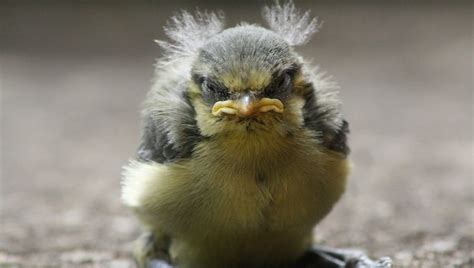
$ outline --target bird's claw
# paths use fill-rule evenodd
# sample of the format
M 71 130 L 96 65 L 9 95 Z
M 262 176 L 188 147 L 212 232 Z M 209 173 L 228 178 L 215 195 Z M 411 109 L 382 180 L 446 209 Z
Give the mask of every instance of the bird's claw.
M 313 268 L 317 267 L 332 268 L 392 268 L 392 260 L 388 257 L 384 257 L 377 260 L 371 260 L 363 251 L 348 249 L 339 249 L 320 246 L 315 246 L 307 251 L 305 255 L 300 260 L 298 268 Z
M 342 249 L 336 249 L 324 247 L 314 247 L 306 252 L 291 268 L 392 268 L 392 260 L 388 257 L 383 257 L 377 260 L 372 260 L 365 254 L 361 251 Z M 178 268 L 170 264 L 166 261 L 158 259 L 155 259 L 149 262 L 149 268 Z
M 368 257 L 364 255 L 362 256 L 350 258 L 347 262 L 345 266 L 345 268 L 391 268 L 392 266 L 392 262 L 391 258 L 387 257 L 383 257 L 379 259 L 374 261 L 368 258 Z
M 177 268 L 177 266 L 173 266 L 167 262 L 163 260 L 160 260 L 156 259 L 149 262 L 149 267 L 147 268 Z

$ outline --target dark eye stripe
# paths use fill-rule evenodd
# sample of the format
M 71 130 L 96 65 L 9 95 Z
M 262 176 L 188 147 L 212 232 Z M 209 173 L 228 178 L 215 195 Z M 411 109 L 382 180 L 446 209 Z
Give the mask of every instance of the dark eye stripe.
M 211 104 L 220 101 L 229 99 L 230 95 L 228 89 L 218 83 L 215 82 L 208 78 L 204 78 L 201 83 L 200 86 L 201 86 L 203 99 L 207 102 Z
M 274 78 L 273 82 L 264 90 L 264 94 L 268 97 L 273 98 L 277 98 L 282 99 L 287 97 L 291 91 L 292 87 L 292 76 L 287 72 L 285 72 Z

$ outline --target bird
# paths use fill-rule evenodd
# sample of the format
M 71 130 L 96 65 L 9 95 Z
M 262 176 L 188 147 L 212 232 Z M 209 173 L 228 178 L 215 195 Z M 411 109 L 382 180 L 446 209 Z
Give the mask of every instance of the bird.
M 229 28 L 224 28 L 224 16 L 222 12 L 196 11 L 192 13 L 184 11 L 172 17 L 164 29 L 170 41 L 156 40 L 165 53 L 156 63 L 154 82 L 142 105 L 142 137 L 135 157 L 124 167 L 121 196 L 123 203 L 133 211 L 143 226 L 144 232 L 136 243 L 134 254 L 138 267 L 149 267 L 156 259 L 164 267 L 198 268 L 237 267 L 391 267 L 388 260 L 371 261 L 364 255 L 357 255 L 341 250 L 313 246 L 313 229 L 331 210 L 344 193 L 350 169 L 348 138 L 349 126 L 341 111 L 341 103 L 337 95 L 338 86 L 331 78 L 295 51 L 295 47 L 306 44 L 322 24 L 307 11 L 302 13 L 291 1 L 283 4 L 276 2 L 271 6 L 264 7 L 262 13 L 268 27 L 243 22 Z

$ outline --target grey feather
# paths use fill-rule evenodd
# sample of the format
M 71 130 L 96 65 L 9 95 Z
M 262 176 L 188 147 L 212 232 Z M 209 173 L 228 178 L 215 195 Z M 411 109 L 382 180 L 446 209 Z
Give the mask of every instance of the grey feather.
M 306 102 L 303 108 L 303 112 L 305 127 L 313 131 L 322 141 L 322 145 L 331 150 L 341 153 L 345 155 L 349 154 L 350 150 L 347 144 L 347 136 L 349 133 L 349 127 L 348 123 L 343 117 L 341 110 L 341 103 L 337 95 L 337 90 L 339 87 L 334 81 L 323 72 L 320 72 L 318 67 L 312 68 L 307 67 L 311 65 L 307 62 L 304 69 L 306 84 L 305 98 Z
M 320 29 L 321 25 L 316 18 L 311 18 L 309 10 L 303 13 L 303 14 L 297 9 L 292 1 L 289 1 L 282 5 L 276 0 L 274 5 L 270 7 L 264 7 L 262 14 L 267 23 L 271 29 L 284 39 L 292 46 L 302 45 L 308 42 L 312 35 Z
M 197 10 L 194 15 L 186 11 L 183 11 L 172 17 L 168 23 L 164 28 L 165 32 L 172 41 L 155 40 L 162 48 L 164 51 L 164 56 L 157 62 L 157 67 L 162 68 L 166 68 L 177 61 L 195 56 L 199 50 L 207 40 L 222 31 L 224 27 L 224 16 L 222 12 L 201 12 Z
M 145 107 L 142 113 L 144 128 L 143 126 L 142 141 L 137 154 L 139 159 L 147 161 L 152 160 L 159 163 L 172 162 L 191 156 L 193 148 L 199 141 L 203 139 L 198 128 L 194 117 L 195 112 L 188 99 L 186 93 L 186 84 L 184 80 L 179 81 L 180 76 L 172 77 L 158 79 L 148 96 L 144 105 Z
M 198 57 L 197 63 L 192 72 L 204 75 L 209 75 L 218 76 L 231 73 L 237 74 L 245 80 L 246 76 L 252 71 L 273 72 L 287 69 L 292 67 L 298 60 L 292 52 L 287 42 L 272 31 L 259 26 L 244 24 L 231 28 L 227 29 L 210 39 L 200 51 Z

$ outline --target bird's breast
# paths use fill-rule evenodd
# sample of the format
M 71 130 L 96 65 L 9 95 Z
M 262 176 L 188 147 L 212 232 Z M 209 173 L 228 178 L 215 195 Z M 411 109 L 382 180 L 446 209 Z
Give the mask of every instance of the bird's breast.
M 224 249 L 217 253 L 223 256 L 233 251 L 238 259 L 240 254 L 256 257 L 248 255 L 257 252 L 262 255 L 289 257 L 288 254 L 298 254 L 305 247 L 312 228 L 327 214 L 343 192 L 348 168 L 347 161 L 340 156 L 319 150 L 316 143 L 307 141 L 303 142 L 286 137 L 287 141 L 277 140 L 254 140 L 245 142 L 228 138 L 224 140 L 210 140 L 200 144 L 195 152 L 195 157 L 187 164 L 192 171 L 194 190 L 200 193 L 188 200 L 183 196 L 182 204 L 194 202 L 193 209 L 187 221 L 193 224 L 183 234 L 184 239 L 188 233 L 190 239 L 177 240 L 177 244 L 184 248 L 176 252 L 189 252 L 190 247 L 208 250 Z
M 208 221 L 231 228 L 247 229 L 282 229 L 298 226 L 312 226 L 324 216 L 343 191 L 347 172 L 347 161 L 339 156 L 320 149 L 316 141 L 300 132 L 289 136 L 281 136 L 270 133 L 265 136 L 229 136 L 208 140 L 197 147 L 192 165 L 196 181 L 204 181 L 207 186 L 206 193 L 209 197 Z

